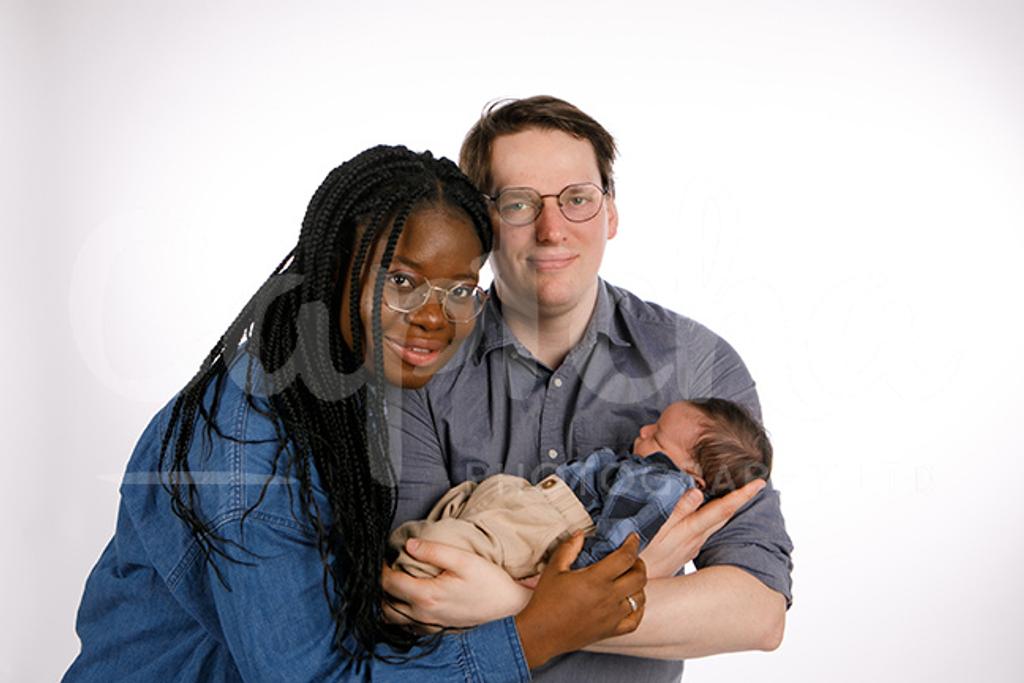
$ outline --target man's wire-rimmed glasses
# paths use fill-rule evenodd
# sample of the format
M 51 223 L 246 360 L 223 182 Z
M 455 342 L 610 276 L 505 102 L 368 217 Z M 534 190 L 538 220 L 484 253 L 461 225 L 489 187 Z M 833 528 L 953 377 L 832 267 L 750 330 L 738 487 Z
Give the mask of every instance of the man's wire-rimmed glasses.
M 504 188 L 494 196 L 486 195 L 494 204 L 503 222 L 512 226 L 524 226 L 533 223 L 540 215 L 543 209 L 543 200 L 547 197 L 556 197 L 559 208 L 564 217 L 571 222 L 584 222 L 596 216 L 602 207 L 608 191 L 592 182 L 569 184 L 557 194 L 542 194 L 530 187 L 514 187 Z

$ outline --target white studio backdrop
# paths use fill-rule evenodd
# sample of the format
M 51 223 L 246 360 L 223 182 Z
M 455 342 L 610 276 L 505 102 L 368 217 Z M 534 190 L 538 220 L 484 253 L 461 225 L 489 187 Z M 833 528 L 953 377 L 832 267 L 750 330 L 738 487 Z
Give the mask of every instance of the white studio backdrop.
M 690 661 L 685 680 L 838 681 L 1018 681 L 1022 664 L 1024 516 L 1017 475 L 1024 337 L 1019 300 L 1024 286 L 1024 4 L 1009 2 L 646 2 L 380 3 L 372 9 L 338 2 L 5 2 L 0 28 L 3 242 L 4 463 L 0 643 L 0 681 L 55 680 L 78 651 L 72 625 L 85 578 L 114 529 L 118 479 L 142 427 L 191 375 L 228 322 L 294 242 L 306 201 L 329 169 L 373 143 L 400 143 L 454 157 L 464 132 L 490 98 L 548 93 L 571 100 L 603 122 L 618 138 L 619 235 L 608 245 L 604 277 L 707 324 L 737 347 L 755 376 L 777 453 L 776 480 L 795 547 L 795 600 L 780 650 Z

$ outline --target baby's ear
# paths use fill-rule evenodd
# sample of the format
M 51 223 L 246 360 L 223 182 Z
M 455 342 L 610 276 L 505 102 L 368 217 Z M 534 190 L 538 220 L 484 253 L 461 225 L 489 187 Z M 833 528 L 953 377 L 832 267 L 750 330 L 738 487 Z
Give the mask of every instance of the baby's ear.
M 705 481 L 702 477 L 695 475 L 691 475 L 694 480 L 697 487 L 700 491 L 707 492 L 707 486 Z

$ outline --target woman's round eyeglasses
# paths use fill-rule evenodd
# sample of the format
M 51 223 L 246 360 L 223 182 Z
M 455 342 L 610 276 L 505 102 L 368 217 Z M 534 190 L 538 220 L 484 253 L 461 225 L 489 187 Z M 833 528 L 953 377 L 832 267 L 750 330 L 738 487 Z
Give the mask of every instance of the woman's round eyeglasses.
M 386 273 L 383 290 L 383 302 L 389 309 L 403 313 L 412 313 L 428 303 L 434 291 L 439 292 L 442 309 L 447 320 L 456 323 L 470 322 L 480 314 L 487 299 L 487 293 L 478 286 L 466 283 L 457 283 L 447 288 L 433 285 L 428 279 L 402 272 Z

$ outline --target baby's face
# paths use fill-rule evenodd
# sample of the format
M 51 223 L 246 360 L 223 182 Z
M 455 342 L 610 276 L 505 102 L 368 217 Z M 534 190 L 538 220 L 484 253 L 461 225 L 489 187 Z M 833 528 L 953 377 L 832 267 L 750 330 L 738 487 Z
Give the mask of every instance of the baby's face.
M 685 400 L 669 405 L 662 413 L 656 423 L 643 426 L 633 444 L 633 453 L 642 457 L 659 451 L 665 453 L 679 469 L 687 472 L 696 477 L 701 477 L 700 469 L 693 457 L 693 448 L 699 438 L 705 430 L 704 417 L 698 408 Z

